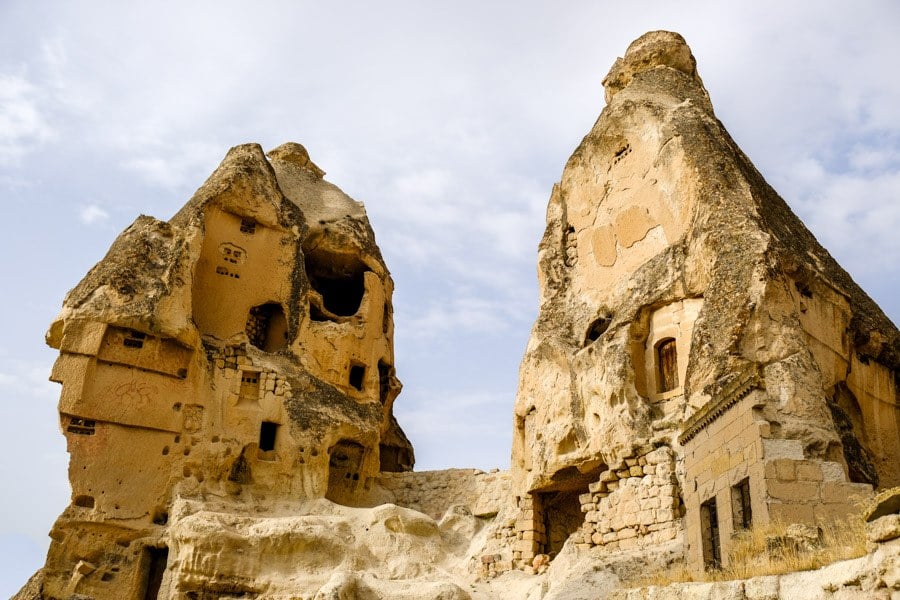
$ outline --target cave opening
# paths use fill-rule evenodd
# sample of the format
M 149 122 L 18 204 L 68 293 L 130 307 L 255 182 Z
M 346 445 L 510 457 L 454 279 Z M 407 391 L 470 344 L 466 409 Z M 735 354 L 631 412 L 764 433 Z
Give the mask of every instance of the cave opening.
M 361 260 L 356 256 L 334 252 L 318 247 L 306 251 L 304 258 L 306 273 L 310 285 L 321 297 L 322 307 L 315 307 L 311 302 L 311 315 L 314 321 L 328 320 L 326 312 L 339 317 L 354 316 L 359 310 L 365 291 L 364 273 L 369 270 Z
M 286 348 L 288 340 L 288 324 L 283 307 L 278 303 L 271 302 L 252 307 L 249 312 L 245 330 L 251 345 L 266 352 L 277 352 Z

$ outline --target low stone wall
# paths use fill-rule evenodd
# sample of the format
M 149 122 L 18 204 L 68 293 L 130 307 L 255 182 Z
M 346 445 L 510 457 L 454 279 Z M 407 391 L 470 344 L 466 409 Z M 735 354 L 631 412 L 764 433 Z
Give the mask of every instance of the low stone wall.
M 496 471 L 486 472 L 476 469 L 450 469 L 446 470 L 415 472 L 381 473 L 377 480 L 378 485 L 392 496 L 394 504 L 419 511 L 439 520 L 450 506 L 463 504 L 468 507 L 474 515 L 483 517 L 496 515 L 509 499 L 511 485 L 509 471 Z
M 874 552 L 860 558 L 834 563 L 816 570 L 756 577 L 750 579 L 719 582 L 697 582 L 614 590 L 605 600 L 847 600 L 894 600 L 900 596 L 900 543 L 880 545 Z
M 637 458 L 629 459 L 617 470 L 609 470 L 602 473 L 598 481 L 589 486 L 590 492 L 579 497 L 582 511 L 585 515 L 585 522 L 580 531 L 573 534 L 575 542 L 591 546 L 605 546 L 610 550 L 626 550 L 670 541 L 681 535 L 680 497 L 675 474 L 675 457 L 668 447 L 663 447 Z

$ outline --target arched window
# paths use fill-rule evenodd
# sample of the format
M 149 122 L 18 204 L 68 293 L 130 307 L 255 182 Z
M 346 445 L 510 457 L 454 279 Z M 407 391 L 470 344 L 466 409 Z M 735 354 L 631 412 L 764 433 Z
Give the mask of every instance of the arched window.
M 678 387 L 678 370 L 676 340 L 673 338 L 665 338 L 658 343 L 656 347 L 657 380 L 659 393 L 668 392 Z

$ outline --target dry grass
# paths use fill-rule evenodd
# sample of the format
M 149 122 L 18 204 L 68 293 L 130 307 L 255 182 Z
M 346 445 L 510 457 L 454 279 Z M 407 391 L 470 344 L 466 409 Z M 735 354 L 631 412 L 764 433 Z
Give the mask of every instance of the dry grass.
M 727 567 L 695 574 L 682 564 L 674 565 L 665 570 L 647 574 L 640 578 L 626 582 L 628 587 L 665 586 L 674 583 L 697 581 L 724 581 L 816 569 L 834 562 L 862 556 L 866 551 L 865 525 L 861 515 L 854 515 L 846 520 L 837 522 L 825 527 L 820 527 L 820 543 L 810 547 L 791 542 L 787 526 L 779 523 L 756 527 L 735 536 Z

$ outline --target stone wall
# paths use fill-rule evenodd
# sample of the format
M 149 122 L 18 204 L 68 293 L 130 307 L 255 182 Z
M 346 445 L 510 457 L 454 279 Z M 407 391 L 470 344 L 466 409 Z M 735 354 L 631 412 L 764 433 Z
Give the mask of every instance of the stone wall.
M 738 389 L 736 393 L 743 398 L 720 402 L 687 425 L 681 439 L 684 444 L 685 492 L 685 531 L 688 562 L 696 570 L 702 570 L 705 564 L 717 562 L 727 566 L 733 535 L 747 525 L 763 525 L 771 522 L 827 525 L 858 511 L 857 502 L 872 495 L 871 485 L 848 482 L 843 466 L 839 463 L 807 458 L 801 441 L 772 438 L 772 425 L 761 416 L 760 408 L 764 400 L 761 391 L 742 392 Z M 716 520 L 712 524 L 704 522 L 703 505 L 712 506 Z M 749 514 L 743 515 L 741 493 L 748 495 Z M 714 541 L 707 530 L 711 527 L 717 530 Z
M 413 472 L 384 472 L 379 475 L 376 483 L 386 491 L 394 504 L 419 511 L 439 520 L 450 507 L 456 505 L 466 505 L 476 517 L 490 517 L 496 515 L 508 500 L 510 493 L 510 475 L 508 471 L 494 470 L 488 473 L 477 469 L 450 469 L 444 470 Z
M 585 515 L 585 522 L 580 531 L 574 534 L 574 541 L 589 546 L 605 546 L 608 551 L 627 550 L 666 542 L 679 536 L 681 532 L 682 501 L 675 473 L 675 458 L 670 448 L 662 447 L 637 458 L 626 460 L 622 469 L 605 471 L 598 481 L 589 486 L 590 493 L 580 496 L 581 508 Z

